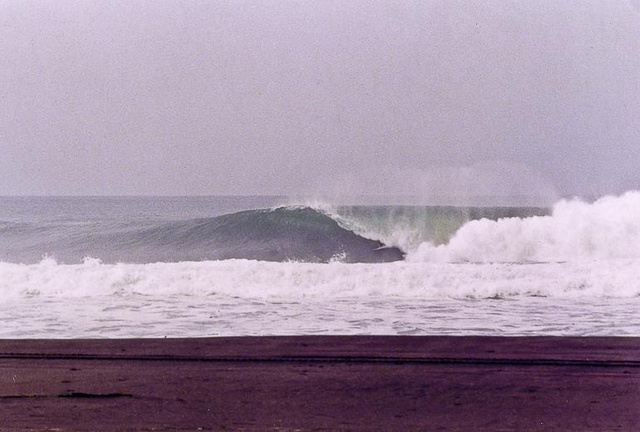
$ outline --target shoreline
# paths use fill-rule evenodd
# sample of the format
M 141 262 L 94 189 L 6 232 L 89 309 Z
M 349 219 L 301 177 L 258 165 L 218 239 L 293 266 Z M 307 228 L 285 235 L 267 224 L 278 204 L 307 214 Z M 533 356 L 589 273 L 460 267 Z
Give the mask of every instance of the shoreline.
M 106 430 L 337 430 L 525 430 L 590 431 L 636 430 L 640 409 L 640 337 L 548 337 L 410 336 L 270 336 L 185 339 L 120 339 L 0 340 L 0 430 L 54 430 L 73 431 Z

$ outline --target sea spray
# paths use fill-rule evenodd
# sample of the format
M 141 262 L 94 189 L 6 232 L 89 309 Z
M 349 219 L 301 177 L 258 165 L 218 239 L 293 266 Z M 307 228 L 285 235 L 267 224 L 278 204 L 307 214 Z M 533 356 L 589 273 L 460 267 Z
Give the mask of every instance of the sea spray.
M 531 207 L 461 207 L 439 206 L 435 207 L 413 206 L 397 206 L 345 206 L 327 210 L 329 215 L 346 228 L 364 237 L 380 241 L 386 245 L 397 247 L 408 253 L 412 253 L 423 243 L 438 245 L 447 243 L 453 234 L 468 221 L 486 218 L 493 220 L 508 217 L 524 217 L 549 214 L 547 209 Z
M 579 200 L 564 200 L 555 205 L 551 215 L 520 218 L 503 218 L 496 220 L 485 219 L 470 221 L 460 228 L 447 244 L 436 246 L 429 242 L 422 243 L 407 259 L 414 262 L 554 262 L 582 260 L 640 259 L 640 192 L 632 191 L 617 197 L 604 197 L 590 204 Z

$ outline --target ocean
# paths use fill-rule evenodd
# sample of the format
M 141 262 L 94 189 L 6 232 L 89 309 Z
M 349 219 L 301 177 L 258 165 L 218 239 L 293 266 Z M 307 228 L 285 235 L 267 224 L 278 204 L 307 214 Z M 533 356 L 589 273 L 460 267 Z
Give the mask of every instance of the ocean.
M 504 335 L 640 336 L 640 199 L 640 192 L 633 191 L 592 201 L 564 200 L 549 208 L 523 207 L 472 207 L 388 205 L 348 205 L 282 197 L 0 197 L 0 338 L 110 338 L 336 334 L 343 335 Z

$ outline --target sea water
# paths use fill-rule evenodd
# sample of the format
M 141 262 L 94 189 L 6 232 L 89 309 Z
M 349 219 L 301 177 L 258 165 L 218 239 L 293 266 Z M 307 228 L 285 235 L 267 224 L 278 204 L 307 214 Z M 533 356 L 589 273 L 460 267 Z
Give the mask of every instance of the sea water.
M 551 208 L 333 205 L 281 197 L 0 197 L 0 338 L 101 338 L 327 334 L 468 335 L 640 335 L 640 192 L 630 192 L 589 203 L 577 200 L 563 200 Z

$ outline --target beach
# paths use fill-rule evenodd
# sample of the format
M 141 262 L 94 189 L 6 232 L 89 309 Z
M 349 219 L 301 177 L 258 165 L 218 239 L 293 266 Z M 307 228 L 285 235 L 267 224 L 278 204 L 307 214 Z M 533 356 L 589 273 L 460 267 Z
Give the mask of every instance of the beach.
M 640 432 L 640 4 L 640 0 L 564 1 L 456 1 L 100 0 L 0 1 L 0 432 L 284 431 L 529 431 Z
M 640 338 L 592 337 L 513 337 L 294 336 L 290 337 L 228 337 L 195 339 L 0 340 L 0 414 L 2 430 L 120 431 L 131 430 L 480 430 L 635 431 L 640 414 Z

